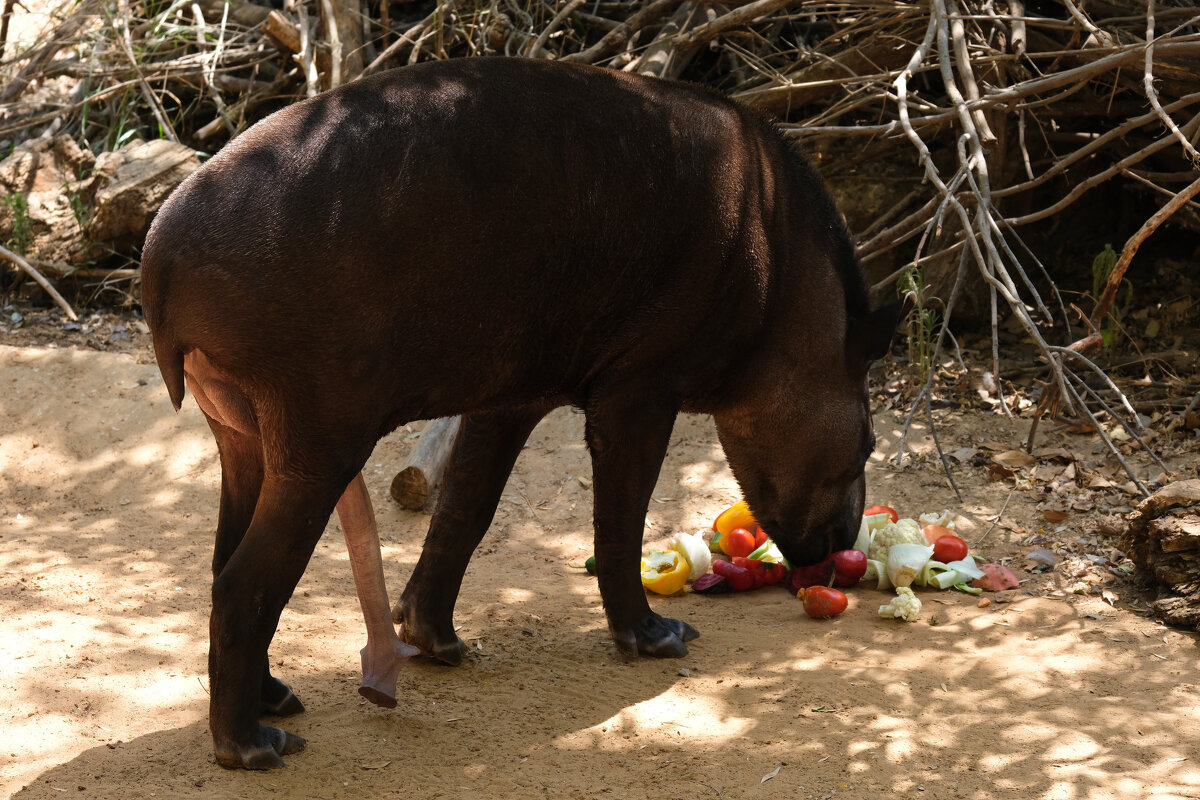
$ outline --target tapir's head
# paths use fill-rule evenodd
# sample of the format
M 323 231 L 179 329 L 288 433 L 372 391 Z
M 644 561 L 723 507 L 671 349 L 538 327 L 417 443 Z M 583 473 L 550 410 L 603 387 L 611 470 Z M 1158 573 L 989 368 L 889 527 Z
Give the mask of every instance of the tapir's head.
M 758 522 L 793 565 L 807 565 L 822 560 L 831 552 L 853 546 L 865 501 L 864 467 L 875 444 L 868 399 L 867 372 L 870 363 L 886 354 L 897 322 L 908 303 L 895 303 L 848 322 L 845 335 L 826 330 L 823 334 L 840 340 L 836 348 L 811 344 L 759 364 L 748 388 L 752 395 L 727 412 L 715 415 L 721 442 L 732 469 Z

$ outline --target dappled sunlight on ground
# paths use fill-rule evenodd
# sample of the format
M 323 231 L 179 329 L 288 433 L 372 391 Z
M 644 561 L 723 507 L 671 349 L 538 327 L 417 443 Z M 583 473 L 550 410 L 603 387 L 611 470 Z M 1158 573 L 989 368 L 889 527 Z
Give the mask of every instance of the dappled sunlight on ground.
M 850 593 L 850 609 L 837 620 L 814 622 L 785 591 L 650 599 L 656 611 L 692 623 L 701 633 L 683 660 L 626 660 L 611 645 L 595 580 L 575 568 L 592 552 L 590 471 L 580 413 L 560 409 L 535 430 L 465 578 L 454 621 L 471 654 L 457 669 L 414 658 L 400 676 L 396 710 L 374 708 L 356 694 L 363 628 L 340 528 L 332 522 L 283 617 L 272 650 L 273 669 L 296 689 L 309 711 L 282 723 L 310 743 L 281 771 L 261 775 L 216 768 L 207 731 L 207 651 L 211 548 L 219 482 L 215 450 L 193 401 L 175 415 L 153 367 L 116 354 L 0 349 L 5 388 L 0 395 L 0 795 L 28 798 L 79 796 L 237 797 L 399 797 L 846 798 L 888 795 L 985 800 L 1001 797 L 1078 800 L 1200 797 L 1200 697 L 1197 639 L 1091 597 L 1018 592 L 983 609 L 965 594 L 924 592 L 922 620 L 913 624 L 878 619 L 876 610 L 889 596 L 862 586 Z M 647 548 L 660 546 L 672 532 L 700 530 L 739 496 L 707 419 L 681 418 L 648 514 Z M 388 483 L 413 445 L 417 424 L 382 441 L 365 469 L 378 514 L 390 594 L 397 596 L 419 554 L 429 516 L 401 510 L 387 497 Z M 936 471 L 898 470 L 874 461 L 871 496 L 919 511 L 956 505 Z M 972 484 L 962 520 L 969 539 L 983 534 L 1007 501 L 1008 487 Z M 1018 494 L 1006 514 L 1030 515 Z M 1005 542 L 1003 530 L 989 534 L 988 547 Z M 884 424 L 879 438 L 894 443 L 894 430 Z

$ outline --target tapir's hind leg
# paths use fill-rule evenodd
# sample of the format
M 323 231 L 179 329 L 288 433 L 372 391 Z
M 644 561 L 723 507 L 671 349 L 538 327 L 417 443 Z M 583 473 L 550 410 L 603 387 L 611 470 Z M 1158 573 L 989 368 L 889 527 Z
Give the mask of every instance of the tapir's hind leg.
M 219 575 L 242 540 L 253 516 L 263 482 L 263 456 L 261 438 L 255 433 L 244 433 L 219 422 L 205 410 L 206 417 L 218 446 L 222 470 L 222 480 L 218 521 L 215 539 L 212 569 L 214 579 Z M 264 661 L 259 713 L 275 716 L 290 716 L 304 711 L 304 705 L 288 686 L 270 674 L 269 665 Z M 204 388 L 193 380 L 193 392 L 199 401 Z M 212 412 L 217 411 L 204 393 L 202 408 L 207 405 Z
M 685 642 L 698 636 L 694 628 L 681 621 L 662 617 L 651 611 L 639 579 L 639 563 L 646 511 L 666 452 L 677 408 L 649 396 L 640 385 L 629 384 L 597 392 L 586 407 L 587 439 L 593 463 L 595 549 L 598 584 L 615 644 L 626 654 L 679 658 L 687 653 Z
M 472 554 L 490 525 L 505 484 L 520 451 L 532 430 L 548 410 L 547 406 L 536 405 L 470 415 L 463 418 L 446 472 L 434 515 L 418 562 L 396 608 L 397 617 L 403 622 L 402 637 L 426 653 L 446 663 L 459 664 L 467 648 L 454 632 L 452 617 L 464 573 Z
M 339 497 L 354 472 L 331 475 L 307 474 L 304 479 L 274 475 L 268 466 L 252 523 L 213 584 L 213 606 L 210 624 L 210 722 L 216 758 L 222 766 L 260 769 L 283 766 L 282 756 L 302 749 L 305 741 L 286 732 L 259 724 L 259 689 L 265 677 L 266 654 L 281 613 L 303 573 Z

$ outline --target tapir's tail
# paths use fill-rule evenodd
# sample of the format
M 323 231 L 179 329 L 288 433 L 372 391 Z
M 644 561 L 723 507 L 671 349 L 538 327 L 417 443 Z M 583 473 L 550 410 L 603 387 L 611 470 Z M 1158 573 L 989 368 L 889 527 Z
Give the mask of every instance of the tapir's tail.
M 183 352 L 170 336 L 158 335 L 153 338 L 155 357 L 172 403 L 177 411 L 181 408 L 185 393 Z
M 161 211 L 149 230 L 143 252 L 141 271 L 141 300 L 143 317 L 151 331 L 156 361 L 175 409 L 180 410 L 185 395 L 184 372 L 184 352 L 173 332 L 174 328 L 168 321 L 169 313 L 165 307 L 167 296 L 166 286 L 169 272 L 155 245 L 155 234 L 161 220 Z

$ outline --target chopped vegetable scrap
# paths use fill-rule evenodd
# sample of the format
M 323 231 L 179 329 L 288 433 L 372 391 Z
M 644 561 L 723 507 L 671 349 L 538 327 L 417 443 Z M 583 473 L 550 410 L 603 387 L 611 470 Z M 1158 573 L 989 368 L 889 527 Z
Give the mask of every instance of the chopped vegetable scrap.
M 987 591 L 1002 591 L 1018 587 L 1018 580 L 1013 572 L 1003 565 L 997 564 L 984 564 L 979 567 L 980 574 L 969 584 L 975 588 Z
M 880 617 L 901 619 L 908 621 L 918 620 L 922 604 L 910 587 L 900 587 L 896 589 L 897 595 L 891 602 L 880 607 L 878 611 Z
M 696 593 L 707 594 L 721 594 L 731 592 L 732 588 L 728 580 L 724 577 L 713 572 L 710 572 L 696 579 L 692 584 L 692 591 Z
M 690 534 L 684 533 L 676 533 L 669 542 L 669 548 L 680 554 L 687 564 L 689 572 L 688 581 L 693 582 L 704 575 L 711 572 L 712 556 L 701 533 Z
M 720 549 L 725 555 L 747 557 L 755 550 L 755 535 L 746 528 L 735 528 L 720 538 L 719 543 Z
M 874 516 L 882 513 L 887 514 L 891 522 L 898 522 L 899 516 L 896 510 L 888 506 L 877 505 L 865 509 L 863 513 L 864 517 Z
M 663 552 L 651 551 L 641 562 L 641 582 L 645 588 L 657 594 L 668 595 L 677 593 L 685 587 L 689 574 L 688 563 L 676 552 Z
M 1005 567 L 992 564 L 978 565 L 966 542 L 956 534 L 954 515 L 949 511 L 921 515 L 919 519 L 903 518 L 890 506 L 873 506 L 865 510 L 854 548 L 833 553 L 818 564 L 791 567 L 781 552 L 757 522 L 744 500 L 721 513 L 714 522 L 712 538 L 706 542 L 704 533 L 676 533 L 669 541 L 669 553 L 652 552 L 642 561 L 641 578 L 646 590 L 666 595 L 678 593 L 690 582 L 694 593 L 715 594 L 747 591 L 780 583 L 802 600 L 810 617 L 827 618 L 841 613 L 847 608 L 847 596 L 833 587 L 853 587 L 864 579 L 873 580 L 880 590 L 896 590 L 896 597 L 879 609 L 880 616 L 911 621 L 919 618 L 921 603 L 912 588 L 955 589 L 972 594 L 1015 587 L 1018 579 Z
M 848 600 L 844 593 L 836 589 L 824 586 L 814 586 L 799 590 L 797 596 L 802 600 L 805 611 L 810 617 L 817 619 L 825 619 L 841 614 L 848 607 Z

